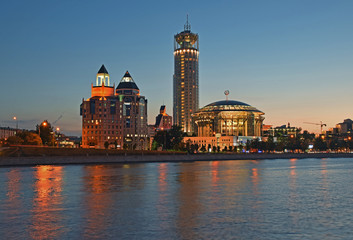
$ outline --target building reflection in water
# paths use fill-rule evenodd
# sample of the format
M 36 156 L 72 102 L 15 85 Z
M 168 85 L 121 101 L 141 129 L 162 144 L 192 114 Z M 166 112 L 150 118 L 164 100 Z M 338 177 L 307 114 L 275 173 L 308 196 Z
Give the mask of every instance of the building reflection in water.
M 30 234 L 33 239 L 58 239 L 63 231 L 62 218 L 62 208 L 63 200 L 62 196 L 63 174 L 63 167 L 59 166 L 47 166 L 43 165 L 41 166 L 35 167 L 34 176 L 35 181 L 34 186 L 34 191 L 32 215 L 32 223 L 30 227 Z
M 158 165 L 159 179 L 159 191 L 161 192 L 165 192 L 167 189 L 167 177 L 168 167 L 167 163 L 161 163 Z
M 217 186 L 218 180 L 219 182 L 218 169 L 219 161 L 214 161 L 210 162 L 211 166 L 212 182 L 212 186 Z
M 110 219 L 110 210 L 112 206 L 114 200 L 109 192 L 114 192 L 120 190 L 114 186 L 119 185 L 119 180 L 121 184 L 122 180 L 115 176 L 109 173 L 109 169 L 113 167 L 112 165 L 94 165 L 90 166 L 84 166 L 85 173 L 83 190 L 84 194 L 83 205 L 85 214 L 84 219 L 85 219 L 84 228 L 84 238 L 92 237 L 95 235 L 102 236 L 103 233 L 108 225 L 107 220 Z
M 170 211 L 171 205 L 169 193 L 171 190 L 168 186 L 167 175 L 168 177 L 168 163 L 160 163 L 157 168 L 158 170 L 158 198 L 156 206 L 159 222 L 159 228 L 164 230 L 169 228 L 168 227 L 168 223 L 170 219 Z
M 323 158 L 322 160 L 321 158 L 321 189 L 322 197 L 324 205 L 326 208 L 330 207 L 330 200 L 328 192 L 329 192 L 329 186 L 327 176 L 327 159 Z
M 292 224 L 293 226 L 297 226 L 300 219 L 300 215 L 299 214 L 296 206 L 297 206 L 299 199 L 297 188 L 297 177 L 296 168 L 297 160 L 299 159 L 294 158 L 289 160 L 290 164 L 289 169 L 289 194 L 288 198 L 289 210 L 290 210 L 289 215 L 291 218 Z
M 125 224 L 120 222 L 120 217 L 123 219 L 128 218 L 121 204 L 130 204 L 131 207 L 138 200 L 126 198 L 126 194 L 122 194 L 124 191 L 128 192 L 136 190 L 142 190 L 144 186 L 143 179 L 139 178 L 139 172 L 143 165 L 134 165 L 126 164 L 122 165 L 107 164 L 103 165 L 90 165 L 84 166 L 83 188 L 82 190 L 83 194 L 82 205 L 84 215 L 82 224 L 83 238 L 94 238 L 98 236 L 101 238 L 112 238 L 106 234 L 116 228 L 116 225 Z
M 179 182 L 180 189 L 179 187 L 178 197 L 179 209 L 176 221 L 177 228 L 180 230 L 176 231 L 181 235 L 180 238 L 183 239 L 199 239 L 197 233 L 193 230 L 200 226 L 197 220 L 200 214 L 202 214 L 202 203 L 199 198 L 200 185 L 199 184 L 199 174 L 200 164 L 195 163 L 191 165 L 187 163 L 181 163 L 179 173 L 177 177 L 177 181 Z

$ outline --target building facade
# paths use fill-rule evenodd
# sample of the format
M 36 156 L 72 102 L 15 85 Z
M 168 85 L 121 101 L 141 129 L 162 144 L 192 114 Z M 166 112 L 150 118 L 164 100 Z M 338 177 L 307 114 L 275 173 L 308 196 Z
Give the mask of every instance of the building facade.
M 337 132 L 339 134 L 346 134 L 351 133 L 353 132 L 352 128 L 353 130 L 353 121 L 350 119 L 346 119 L 341 123 L 336 124 Z
M 193 122 L 195 123 L 197 136 L 195 137 L 185 137 L 184 142 L 189 141 L 194 144 L 221 147 L 222 150 L 225 147 L 244 145 L 248 140 L 252 140 L 257 138 L 261 139 L 262 133 L 262 127 L 264 119 L 264 113 L 254 107 L 242 102 L 230 100 L 223 101 L 218 101 L 207 105 L 196 112 L 193 116 Z
M 173 114 L 174 124 L 181 126 L 183 131 L 189 134 L 193 133 L 194 129 L 193 127 L 192 116 L 199 108 L 199 38 L 198 34 L 192 33 L 190 23 L 189 25 L 188 20 L 184 26 L 184 31 L 179 33 L 174 36 L 174 65 L 173 88 Z
M 172 125 L 172 117 L 167 114 L 166 111 L 166 106 L 164 105 L 162 105 L 160 109 L 160 113 L 156 118 L 155 128 L 157 131 L 160 130 L 166 130 L 171 129 Z
M 80 113 L 82 117 L 82 147 L 87 148 L 100 148 L 137 149 L 146 149 L 147 145 L 147 101 L 144 96 L 140 96 L 140 91 L 128 71 L 126 72 L 116 89 L 114 85 L 110 86 L 110 75 L 103 64 L 96 76 L 96 84 L 91 86 L 91 98 L 82 101 L 80 109 Z
M 211 137 L 216 135 L 214 134 L 220 134 L 220 136 L 262 136 L 262 125 L 264 118 L 264 113 L 254 107 L 242 102 L 230 100 L 226 100 L 224 101 L 220 101 L 209 104 L 202 108 L 193 115 L 194 121 L 197 127 L 197 136 L 202 137 Z
M 0 127 L 0 139 L 6 139 L 11 136 L 15 136 L 18 130 L 19 129 L 15 129 L 7 127 Z

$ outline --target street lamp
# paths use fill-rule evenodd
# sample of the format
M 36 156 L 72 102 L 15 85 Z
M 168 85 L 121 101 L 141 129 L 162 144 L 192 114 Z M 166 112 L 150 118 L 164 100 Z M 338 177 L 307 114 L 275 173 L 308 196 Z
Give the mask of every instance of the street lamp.
M 60 128 L 58 127 L 56 128 L 57 140 L 56 138 L 57 142 L 57 147 L 59 147 L 59 139 L 60 135 L 59 134 Z
M 13 119 L 14 120 L 16 121 L 16 131 L 18 128 L 18 120 L 16 116 L 14 116 Z

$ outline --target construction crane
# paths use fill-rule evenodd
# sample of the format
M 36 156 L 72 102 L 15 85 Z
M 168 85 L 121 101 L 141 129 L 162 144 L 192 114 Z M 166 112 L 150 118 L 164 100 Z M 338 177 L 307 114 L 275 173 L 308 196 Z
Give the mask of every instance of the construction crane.
M 64 115 L 60 115 L 57 120 L 54 121 L 52 125 L 55 125 L 63 116 Z
M 316 123 L 306 122 L 303 123 L 307 124 L 320 125 L 321 131 L 322 134 L 323 130 L 323 126 L 328 126 L 326 124 L 322 123 L 322 121 L 319 122 L 321 123 Z

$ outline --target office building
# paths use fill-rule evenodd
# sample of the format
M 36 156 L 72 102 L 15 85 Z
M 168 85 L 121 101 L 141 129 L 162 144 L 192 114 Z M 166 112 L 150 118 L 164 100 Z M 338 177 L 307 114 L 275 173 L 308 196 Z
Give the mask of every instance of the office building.
M 140 91 L 130 74 L 126 72 L 115 90 L 115 85 L 111 86 L 109 73 L 103 64 L 96 76 L 96 84 L 91 86 L 91 97 L 86 100 L 83 99 L 80 109 L 80 113 L 82 117 L 82 147 L 100 148 L 135 149 L 144 149 L 148 146 L 147 139 L 147 101 L 144 96 L 140 96 Z

